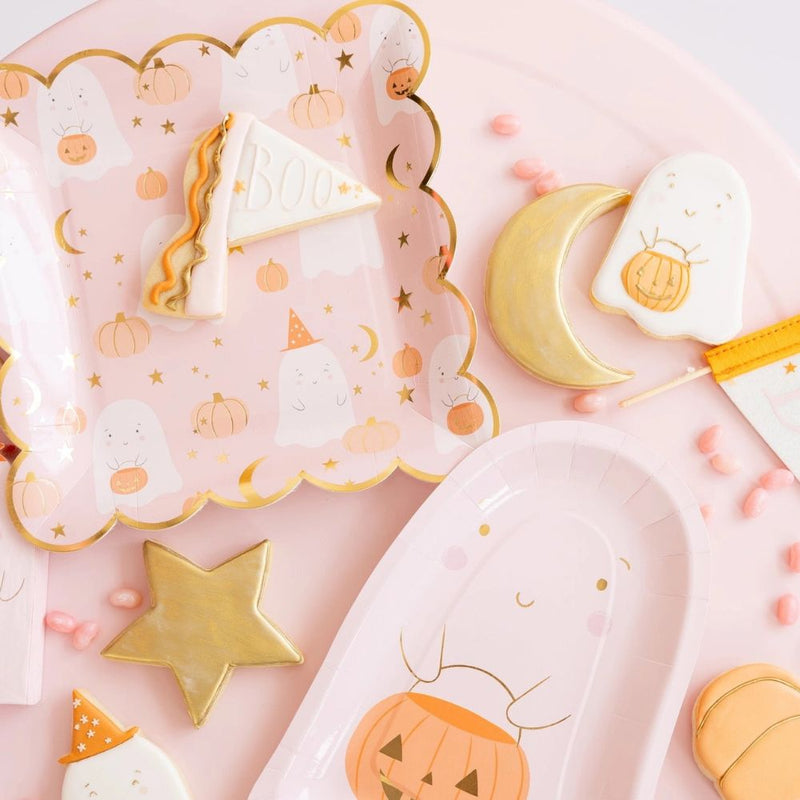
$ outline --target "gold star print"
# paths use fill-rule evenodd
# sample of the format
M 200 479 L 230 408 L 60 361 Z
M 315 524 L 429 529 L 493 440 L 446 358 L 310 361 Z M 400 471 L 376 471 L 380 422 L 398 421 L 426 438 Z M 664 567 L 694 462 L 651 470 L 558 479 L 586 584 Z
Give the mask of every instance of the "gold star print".
M 79 236 L 84 237 L 88 236 L 88 232 L 86 228 L 82 228 L 80 229 L 79 230 Z
M 351 137 L 343 133 L 335 140 L 339 143 L 342 148 L 351 148 L 352 146 L 351 141 Z
M 340 194 L 347 194 L 350 190 L 351 188 L 349 184 L 345 182 L 343 182 L 337 186 L 338 189 Z
M 411 388 L 404 384 L 402 389 L 396 392 L 400 398 L 400 406 L 407 401 L 414 403 L 412 395 L 415 389 Z
M 269 568 L 270 543 L 266 541 L 211 569 L 204 569 L 162 545 L 147 540 L 144 546 L 144 555 L 153 605 L 102 651 L 105 657 L 151 665 L 167 666 L 172 670 L 183 692 L 191 718 L 197 727 L 203 724 L 235 666 L 260 666 L 301 664 L 304 657 L 288 637 L 259 610 Z M 203 630 L 202 644 L 198 642 L 197 630 Z
M 210 49 L 208 45 L 207 44 L 203 44 L 199 47 L 199 51 L 201 55 L 201 57 L 208 56 L 210 55 Z
M 268 390 L 269 388 L 269 381 L 263 379 L 258 382 L 259 389 L 262 390 Z
M 119 264 L 124 263 L 124 254 L 122 254 L 118 252 L 114 256 L 114 262 L 115 264 Z
M 86 280 L 92 280 L 93 278 L 93 274 L 92 272 L 87 270 L 87 271 L 83 272 L 82 275 L 85 281 Z
M 350 346 L 351 353 L 358 353 L 359 351 L 359 345 L 355 344 L 354 344 Z
M 427 326 L 428 324 L 432 324 L 433 320 L 432 319 L 432 315 L 430 311 L 426 309 L 420 317 L 423 322 L 423 327 Z
M 154 369 L 154 371 L 147 376 L 151 379 L 152 384 L 150 385 L 155 385 L 156 383 L 163 384 L 163 372 L 157 371 L 159 370 Z
M 193 367 L 192 365 L 191 371 L 194 375 L 195 374 L 199 373 L 199 367 L 196 365 L 194 365 Z
M 361 395 L 363 390 L 361 386 L 356 384 L 353 388 L 353 394 L 356 395 Z
M 80 298 L 73 295 L 71 295 L 67 298 L 67 302 L 69 306 L 69 307 L 73 308 L 77 307 Z
M 65 537 L 66 535 L 65 531 L 65 527 L 62 523 L 58 523 L 58 524 L 50 529 L 54 535 L 54 539 L 57 539 L 59 537 Z
M 75 362 L 79 354 L 77 353 L 71 353 L 65 348 L 64 353 L 58 356 L 61 361 L 62 370 L 71 369 L 75 369 L 76 365 Z
M 244 254 L 244 249 L 242 245 L 236 245 L 238 246 L 233 246 L 228 248 L 228 251 L 229 255 L 235 252 L 237 252 L 241 254 Z
M 90 384 L 90 388 L 102 388 L 101 380 L 101 376 L 94 373 L 86 379 Z
M 404 246 L 408 246 L 409 242 L 408 243 L 409 235 L 402 231 L 401 231 L 401 236 L 397 237 L 400 244 L 400 249 Z
M 175 134 L 175 123 L 167 119 L 161 126 L 164 130 L 165 135 L 171 133 Z
M 236 179 L 233 191 L 236 194 L 240 194 L 246 190 L 246 186 L 244 181 Z
M 400 313 L 404 307 L 412 311 L 412 306 L 410 302 L 410 298 L 413 294 L 413 292 L 406 292 L 401 284 L 399 295 L 392 298 L 398 305 L 398 313 Z
M 229 454 L 225 452 L 222 452 L 216 456 L 216 461 L 221 464 L 225 464 L 229 463 Z
M 334 458 L 330 458 L 325 462 L 321 465 L 327 470 L 325 471 L 335 469 L 339 462 L 339 461 L 332 459 Z
M 223 340 L 219 337 L 215 337 L 212 341 L 213 344 L 215 348 L 223 346 Z
M 412 206 L 410 210 L 411 216 L 415 216 L 419 214 L 419 210 L 416 206 Z
M 333 311 L 333 306 L 330 304 L 328 304 L 323 307 L 324 312 L 327 314 L 331 314 Z
M 132 127 L 134 128 L 143 126 L 142 125 L 142 118 L 138 116 L 136 116 L 132 118 Z
M 298 51 L 295 53 L 295 57 L 296 61 L 302 61 L 304 57 L 304 53 L 302 51 Z
M 789 362 L 784 366 L 785 372 L 786 374 L 790 374 L 795 372 L 797 368 L 797 367 L 793 362 Z
M 18 127 L 17 117 L 20 113 L 13 111 L 8 105 L 5 114 L 0 115 L 4 122 L 4 127 L 11 125 Z
M 343 71 L 347 67 L 353 69 L 351 62 L 351 60 L 354 54 L 352 53 L 346 53 L 343 48 L 340 55 L 334 59 L 339 63 L 339 72 Z
M 413 168 L 412 163 L 410 162 L 406 162 L 406 169 L 407 171 L 411 171 Z
M 61 463 L 68 462 L 73 462 L 73 452 L 74 448 L 70 446 L 66 441 L 58 450 L 59 459 Z
M 191 450 L 187 451 L 187 458 L 190 460 L 196 460 L 198 453 L 198 451 L 194 450 Z
M 21 398 L 19 397 L 14 397 L 12 402 L 14 406 L 19 406 L 21 403 Z

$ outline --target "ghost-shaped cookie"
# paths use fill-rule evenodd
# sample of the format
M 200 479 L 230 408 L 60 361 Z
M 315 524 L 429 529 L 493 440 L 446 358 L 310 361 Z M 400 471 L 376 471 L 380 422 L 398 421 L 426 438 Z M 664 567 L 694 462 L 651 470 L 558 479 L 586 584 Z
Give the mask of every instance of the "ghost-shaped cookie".
M 178 491 L 182 486 L 182 479 L 174 465 L 163 428 L 153 409 L 141 400 L 123 399 L 111 403 L 103 409 L 95 423 L 93 441 L 93 466 L 97 509 L 100 514 L 111 514 L 118 506 L 142 507 L 163 495 Z
M 371 62 L 370 68 L 378 119 L 382 126 L 388 125 L 398 112 L 413 113 L 419 110 L 419 106 L 407 98 L 417 81 L 424 57 L 424 40 L 418 25 L 408 14 L 397 8 L 387 5 L 377 7 L 372 20 L 369 34 Z
M 280 26 L 268 26 L 254 33 L 240 49 L 235 59 L 225 55 L 221 59 L 222 82 L 220 108 L 224 115 L 232 110 L 247 111 L 262 119 L 266 119 L 274 112 L 285 109 L 291 100 L 299 91 L 294 67 L 295 59 L 287 40 Z
M 692 153 L 669 158 L 657 165 L 644 180 L 633 199 L 592 286 L 592 298 L 601 309 L 628 314 L 646 333 L 663 338 L 692 338 L 711 344 L 719 344 L 736 336 L 742 325 L 742 308 L 747 254 L 750 232 L 750 204 L 745 183 L 732 166 L 719 157 L 703 153 Z
M 289 346 L 284 350 L 279 369 L 279 411 L 275 442 L 280 446 L 299 445 L 305 447 L 317 447 L 331 440 L 341 438 L 347 430 L 355 424 L 350 387 L 343 369 L 336 355 L 322 340 L 314 339 L 294 311 L 290 309 L 289 324 Z
M 40 143 L 48 179 L 53 186 L 58 186 L 71 177 L 90 182 L 98 180 L 112 168 L 129 164 L 132 159 L 132 152 L 116 123 L 109 100 L 96 76 L 86 67 L 80 64 L 72 64 L 56 77 L 49 89 L 42 86 L 38 89 L 36 108 Z

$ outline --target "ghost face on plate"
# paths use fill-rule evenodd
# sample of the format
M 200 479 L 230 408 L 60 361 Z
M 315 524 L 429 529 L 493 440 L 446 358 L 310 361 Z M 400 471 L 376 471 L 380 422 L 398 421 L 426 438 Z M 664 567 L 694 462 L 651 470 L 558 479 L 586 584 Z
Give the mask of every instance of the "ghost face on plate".
M 144 800 L 192 800 L 177 770 L 161 749 L 140 735 L 136 735 L 124 743 L 80 761 L 73 762 L 67 767 L 62 788 L 62 800 Z
M 750 227 L 750 206 L 746 188 L 742 179 L 728 163 L 717 157 L 702 152 L 668 158 L 659 164 L 645 179 L 635 195 L 592 287 L 593 300 L 603 309 L 627 312 L 644 331 L 659 337 L 689 337 L 715 345 L 733 338 L 741 329 L 743 295 Z
M 285 36 L 279 26 L 269 26 L 253 34 L 241 48 L 235 60 L 224 55 L 221 60 L 222 84 L 220 110 L 226 114 L 232 109 L 249 112 L 262 119 L 269 117 L 274 112 L 286 108 L 291 98 L 299 92 L 294 67 L 295 60 Z
M 424 42 L 418 25 L 408 14 L 389 6 L 381 6 L 376 11 L 372 20 L 370 31 L 371 74 L 379 122 L 384 126 L 389 124 L 398 112 L 414 113 L 419 107 L 407 99 L 418 78 L 424 55 Z
M 60 74 L 49 89 L 40 86 L 37 97 L 37 119 L 40 139 L 48 180 L 56 187 L 69 178 L 91 181 L 101 178 L 111 168 L 131 163 L 132 152 L 117 126 L 109 101 L 99 81 L 89 69 L 79 64 L 72 64 Z
M 110 514 L 120 505 L 137 507 L 146 505 L 162 495 L 177 491 L 182 487 L 182 480 L 173 463 L 163 428 L 154 411 L 146 404 L 137 400 L 121 400 L 109 404 L 100 414 L 95 424 L 93 444 L 93 463 L 97 509 L 102 514 Z

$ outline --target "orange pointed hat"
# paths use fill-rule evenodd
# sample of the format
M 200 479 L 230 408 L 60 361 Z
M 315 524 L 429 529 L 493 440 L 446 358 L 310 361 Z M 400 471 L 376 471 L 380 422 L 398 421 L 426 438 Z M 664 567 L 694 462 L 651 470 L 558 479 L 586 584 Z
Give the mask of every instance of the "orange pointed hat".
M 136 726 L 125 731 L 109 716 L 79 690 L 73 690 L 73 724 L 71 752 L 59 759 L 60 763 L 67 764 L 82 760 L 106 751 L 127 741 L 139 732 Z
M 314 339 L 294 310 L 290 308 L 289 313 L 288 347 L 283 349 L 282 352 L 300 348 L 306 346 L 322 341 L 322 339 Z

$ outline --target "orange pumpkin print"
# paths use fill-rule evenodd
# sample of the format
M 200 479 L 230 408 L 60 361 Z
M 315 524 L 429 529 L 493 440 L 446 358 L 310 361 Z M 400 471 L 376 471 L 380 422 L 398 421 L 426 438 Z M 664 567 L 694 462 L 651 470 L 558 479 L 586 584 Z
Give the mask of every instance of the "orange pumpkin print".
M 484 419 L 484 413 L 479 404 L 471 400 L 453 406 L 447 414 L 447 425 L 449 430 L 453 433 L 459 436 L 466 436 L 474 433 L 479 430 L 483 423 Z
M 356 40 L 360 36 L 362 29 L 361 21 L 354 11 L 348 11 L 337 18 L 330 30 L 331 38 L 338 43 L 344 43 Z
M 15 100 L 23 98 L 28 94 L 29 88 L 29 79 L 26 73 L 16 70 L 0 70 L 0 97 L 4 100 Z
M 256 277 L 257 285 L 262 292 L 276 292 L 281 291 L 287 288 L 289 281 L 288 273 L 284 265 L 274 261 L 270 257 L 269 262 L 258 267 Z
M 336 123 L 342 118 L 344 111 L 344 100 L 334 91 L 324 89 L 320 90 L 317 84 L 312 84 L 309 88 L 308 92 L 297 95 L 289 104 L 289 116 L 293 123 L 302 129 L 319 129 Z
M 419 72 L 414 66 L 405 66 L 391 72 L 387 78 L 386 85 L 386 92 L 389 97 L 394 100 L 402 100 L 410 95 L 419 77 Z
M 144 351 L 149 344 L 151 333 L 149 324 L 141 317 L 126 317 L 123 312 L 118 312 L 114 320 L 101 325 L 95 333 L 95 345 L 102 355 L 113 358 L 123 358 L 138 354 Z
M 445 287 L 440 279 L 445 275 L 450 266 L 452 260 L 452 256 L 447 245 L 442 245 L 439 250 L 439 254 L 433 256 L 425 261 L 422 277 L 424 284 L 429 291 L 435 294 L 440 294 L 445 292 Z
M 12 503 L 14 508 L 20 516 L 32 518 L 46 516 L 52 512 L 60 502 L 60 492 L 57 486 L 53 481 L 43 478 L 38 478 L 33 472 L 29 472 L 23 480 L 14 482 L 12 486 Z
M 529 771 L 526 755 L 516 740 L 506 731 L 467 709 L 437 697 L 412 691 L 387 697 L 368 711 L 351 737 L 346 754 L 346 773 L 351 788 L 357 800 L 411 800 L 416 797 L 431 800 L 465 800 L 472 798 L 503 800 L 516 800 L 528 797 Z
M 397 376 L 402 378 L 415 376 L 421 372 L 423 364 L 422 356 L 419 350 L 411 346 L 406 343 L 402 349 L 396 352 L 393 358 L 393 371 Z
M 183 100 L 188 96 L 191 88 L 191 76 L 186 69 L 176 64 L 165 64 L 161 58 L 155 58 L 152 66 L 144 70 L 136 80 L 135 87 L 137 94 L 142 100 L 150 105 L 166 105 Z
M 630 297 L 645 308 L 659 312 L 670 312 L 679 309 L 688 297 L 691 279 L 691 264 L 663 254 L 653 249 L 644 249 L 635 255 L 624 267 L 622 273 L 622 280 L 625 290 Z
M 136 493 L 145 487 L 148 481 L 148 476 L 146 470 L 139 466 L 120 468 L 113 472 L 110 479 L 111 490 L 116 494 L 123 495 L 128 495 Z
M 69 435 L 76 435 L 81 433 L 86 429 L 87 423 L 87 419 L 85 411 L 80 407 L 69 404 L 59 409 L 56 413 L 55 423 L 60 432 Z
M 375 417 L 369 417 L 364 425 L 357 425 L 350 428 L 343 437 L 343 444 L 350 453 L 363 454 L 374 453 L 390 449 L 396 445 L 400 437 L 400 429 L 392 421 L 377 421 Z
M 66 164 L 73 166 L 79 166 L 88 163 L 93 160 L 97 153 L 97 144 L 93 137 L 87 133 L 80 133 L 63 136 L 57 144 L 57 152 L 60 160 Z
M 194 409 L 191 416 L 193 429 L 204 438 L 209 439 L 225 438 L 242 432 L 248 424 L 248 414 L 246 406 L 241 400 L 234 398 L 225 398 L 219 393 L 214 393 L 211 401 L 201 403 Z
M 137 179 L 136 188 L 137 195 L 143 200 L 153 200 L 161 198 L 167 193 L 168 188 L 168 184 L 165 174 L 148 167 L 146 172 L 141 174 Z

